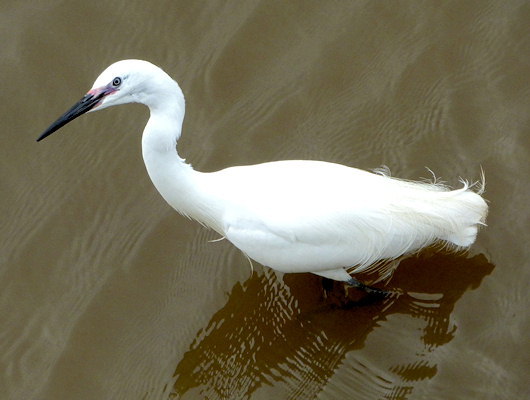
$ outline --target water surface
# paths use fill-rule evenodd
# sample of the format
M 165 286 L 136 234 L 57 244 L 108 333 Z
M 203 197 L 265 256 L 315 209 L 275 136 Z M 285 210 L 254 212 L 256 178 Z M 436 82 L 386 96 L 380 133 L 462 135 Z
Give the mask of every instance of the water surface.
M 3 48 L 0 60 L 3 137 L 0 178 L 2 219 L 0 231 L 0 397 L 7 399 L 513 399 L 529 397 L 530 342 L 528 241 L 530 153 L 530 7 L 527 1 L 367 2 L 179 1 L 146 5 L 138 1 L 103 3 L 50 1 L 43 5 L 21 1 L 0 7 Z M 368 305 L 349 303 L 340 285 L 324 286 L 320 278 L 306 274 L 276 274 L 256 264 L 253 274 L 245 257 L 225 241 L 211 242 L 217 235 L 174 213 L 153 188 L 141 160 L 140 137 L 149 113 L 139 104 L 83 116 L 40 144 L 34 140 L 58 116 L 87 91 L 96 77 L 108 64 L 123 58 L 142 58 L 157 64 L 180 82 L 187 99 L 187 114 L 178 152 L 200 170 L 212 171 L 223 167 L 283 159 L 322 159 L 367 169 L 387 165 L 395 176 L 410 179 L 430 176 L 427 166 L 451 185 L 459 185 L 459 176 L 473 181 L 485 170 L 491 215 L 470 252 L 462 254 L 428 251 L 403 261 L 389 285 L 407 294 Z

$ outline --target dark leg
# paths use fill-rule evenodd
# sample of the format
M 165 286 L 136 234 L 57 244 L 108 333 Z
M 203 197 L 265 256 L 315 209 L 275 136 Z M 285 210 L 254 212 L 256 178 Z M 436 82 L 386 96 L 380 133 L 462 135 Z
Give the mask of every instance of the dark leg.
M 350 279 L 347 283 L 351 286 L 361 290 L 369 294 L 379 295 L 385 297 L 389 296 L 390 292 L 372 287 L 364 284 L 356 279 L 352 277 Z

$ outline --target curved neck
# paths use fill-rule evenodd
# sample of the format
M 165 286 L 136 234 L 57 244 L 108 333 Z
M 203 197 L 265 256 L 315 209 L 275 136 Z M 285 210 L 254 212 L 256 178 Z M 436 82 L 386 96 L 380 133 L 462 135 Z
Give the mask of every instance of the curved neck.
M 181 89 L 175 81 L 169 79 L 161 88 L 153 93 L 140 101 L 147 105 L 150 111 L 150 118 L 143 132 L 142 143 L 143 149 L 149 149 L 160 153 L 169 152 L 175 153 L 176 149 L 176 143 L 180 137 L 185 113 L 185 101 Z
M 156 93 L 153 101 L 142 101 L 150 108 L 150 117 L 142 135 L 142 152 L 147 171 L 154 185 L 166 201 L 176 210 L 182 214 L 194 219 L 211 227 L 218 231 L 222 228 L 218 226 L 218 212 L 204 184 L 204 174 L 195 170 L 178 155 L 176 148 L 177 142 L 180 137 L 183 123 L 185 107 L 183 95 L 177 83 L 173 81 L 169 91 L 164 89 L 164 93 Z

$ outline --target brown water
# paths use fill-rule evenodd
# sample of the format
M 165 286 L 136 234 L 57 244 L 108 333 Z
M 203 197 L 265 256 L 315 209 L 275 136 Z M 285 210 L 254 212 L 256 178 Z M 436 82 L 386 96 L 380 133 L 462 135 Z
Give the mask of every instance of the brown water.
M 24 0 L 0 5 L 2 110 L 0 294 L 0 399 L 521 399 L 530 397 L 529 229 L 530 123 L 530 2 L 526 1 L 448 1 L 442 2 L 306 1 L 170 2 L 164 3 L 128 2 L 49 1 L 44 4 Z M 246 258 L 227 242 L 208 242 L 217 236 L 170 210 L 151 184 L 141 160 L 140 137 L 148 112 L 136 104 L 82 117 L 40 144 L 34 141 L 44 128 L 88 90 L 97 76 L 112 61 L 137 57 L 157 63 L 181 83 L 189 107 L 179 151 L 200 171 L 287 158 L 323 159 L 368 169 L 388 164 L 395 176 L 412 179 L 429 176 L 426 165 L 454 186 L 460 176 L 475 180 L 484 168 L 491 211 L 487 224 L 469 254 L 454 255 L 429 251 L 403 261 L 388 286 L 406 291 L 406 295 L 367 305 L 348 302 L 339 284 L 325 292 L 321 278 L 307 274 L 281 275 L 258 266 L 252 275 Z

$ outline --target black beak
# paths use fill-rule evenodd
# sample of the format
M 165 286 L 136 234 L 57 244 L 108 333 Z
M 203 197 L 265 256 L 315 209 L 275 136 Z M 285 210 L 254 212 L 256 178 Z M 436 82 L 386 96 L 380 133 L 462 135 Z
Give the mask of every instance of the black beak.
M 79 116 L 89 111 L 95 107 L 101 100 L 105 95 L 110 93 L 104 90 L 103 90 L 96 93 L 88 93 L 78 102 L 73 106 L 53 123 L 49 126 L 47 130 L 43 132 L 37 140 L 37 142 L 45 138 L 53 133 L 69 122 L 73 120 Z

